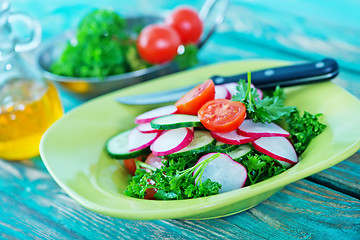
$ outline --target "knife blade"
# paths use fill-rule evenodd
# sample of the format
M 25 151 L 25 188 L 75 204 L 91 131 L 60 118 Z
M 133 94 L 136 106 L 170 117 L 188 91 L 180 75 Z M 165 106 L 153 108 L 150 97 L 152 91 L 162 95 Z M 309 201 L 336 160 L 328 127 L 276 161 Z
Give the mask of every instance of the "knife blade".
M 264 69 L 251 72 L 251 82 L 258 88 L 264 90 L 273 89 L 278 85 L 281 87 L 285 87 L 304 84 L 315 83 L 329 80 L 338 75 L 339 69 L 337 62 L 331 58 L 326 58 L 322 60 L 308 63 L 303 63 L 280 67 Z M 187 92 L 197 85 L 183 87 L 159 92 L 154 92 L 145 94 L 117 97 L 116 100 L 120 103 L 130 105 L 142 105 L 157 104 L 177 101 L 181 97 Z M 209 78 L 214 81 L 215 85 L 225 84 L 226 83 L 237 82 L 241 79 L 247 79 L 247 72 L 231 76 L 220 76 L 216 75 Z

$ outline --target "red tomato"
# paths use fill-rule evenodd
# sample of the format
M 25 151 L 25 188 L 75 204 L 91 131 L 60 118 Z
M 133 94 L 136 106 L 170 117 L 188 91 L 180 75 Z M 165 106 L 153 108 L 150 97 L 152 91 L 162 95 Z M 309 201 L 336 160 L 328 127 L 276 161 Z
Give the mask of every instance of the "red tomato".
M 136 170 L 136 167 L 135 160 L 142 161 L 144 161 L 145 157 L 144 156 L 140 156 L 140 157 L 129 159 L 123 160 L 124 162 L 125 167 L 127 168 L 130 173 L 134 175 Z
M 145 27 L 141 32 L 137 40 L 137 49 L 141 57 L 148 62 L 152 64 L 156 64 L 163 63 L 173 60 L 177 53 L 178 46 L 181 44 L 179 35 L 175 30 L 168 26 L 156 24 L 152 24 Z
M 217 132 L 230 132 L 236 130 L 241 124 L 244 120 L 246 116 L 246 108 L 244 104 L 240 102 L 236 101 L 232 101 L 227 99 L 216 99 L 209 101 L 202 106 L 198 112 L 198 116 L 200 120 L 204 127 L 212 131 Z
M 145 161 L 145 163 L 156 168 L 160 168 L 165 165 L 162 163 L 163 159 L 157 156 L 154 156 L 151 152 Z M 145 192 L 145 199 L 155 199 L 154 196 L 157 191 L 157 189 L 155 188 L 147 188 Z M 155 185 L 155 182 L 151 179 L 147 179 L 148 183 L 152 185 Z
M 203 24 L 197 12 L 193 9 L 184 5 L 183 7 L 179 7 L 175 9 L 172 13 L 165 18 L 165 24 L 169 25 L 179 33 L 181 40 L 182 44 L 197 43 L 201 36 L 203 29 Z
M 214 99 L 215 95 L 215 86 L 212 80 L 210 79 L 205 82 L 197 86 L 191 90 L 178 100 L 175 104 L 178 110 L 179 115 L 180 114 L 184 114 L 197 115 L 198 111 L 204 104 L 210 100 Z
M 145 190 L 145 194 L 144 199 L 154 200 L 155 198 L 154 196 L 158 189 L 156 188 L 148 188 Z M 151 185 L 155 185 L 155 183 L 152 179 L 148 179 L 147 182 Z

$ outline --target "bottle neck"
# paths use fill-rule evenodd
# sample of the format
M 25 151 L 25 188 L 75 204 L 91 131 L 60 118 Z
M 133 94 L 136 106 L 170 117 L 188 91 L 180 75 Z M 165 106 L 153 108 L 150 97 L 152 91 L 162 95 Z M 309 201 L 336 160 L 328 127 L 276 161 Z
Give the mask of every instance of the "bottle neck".
M 7 20 L 8 19 L 4 19 L 5 17 L 0 16 L 1 20 L 0 18 L 0 61 L 6 60 L 7 59 L 15 54 L 15 43 L 14 39 L 12 35 L 12 30 L 10 24 Z

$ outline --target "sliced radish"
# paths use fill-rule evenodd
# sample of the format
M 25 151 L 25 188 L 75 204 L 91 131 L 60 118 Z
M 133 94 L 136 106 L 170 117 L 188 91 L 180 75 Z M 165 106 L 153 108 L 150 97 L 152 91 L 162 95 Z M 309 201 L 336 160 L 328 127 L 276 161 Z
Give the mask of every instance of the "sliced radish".
M 224 143 L 229 144 L 238 145 L 248 143 L 253 141 L 257 138 L 252 137 L 244 136 L 238 134 L 236 130 L 226 133 L 212 132 L 211 131 L 211 135 L 213 136 L 213 138 Z
M 252 144 L 256 150 L 265 154 L 271 157 L 280 161 L 284 165 L 282 162 L 288 163 L 292 165 L 297 163 L 298 162 L 298 158 L 293 146 L 287 138 L 283 137 L 263 137 L 254 141 Z
M 158 117 L 167 115 L 174 114 L 177 110 L 177 109 L 174 105 L 170 105 L 168 106 L 160 107 L 141 114 L 135 118 L 135 122 L 136 124 L 147 123 Z
M 231 95 L 230 93 L 225 86 L 221 85 L 216 85 L 215 88 L 215 99 L 231 99 Z
M 186 128 L 176 128 L 178 129 L 173 129 L 164 131 L 151 145 L 150 148 L 154 155 L 157 156 L 162 156 L 174 153 L 184 148 L 190 144 L 194 137 L 194 133 L 192 129 Z
M 251 83 L 251 88 L 256 89 L 257 93 L 258 94 L 260 99 L 264 98 L 263 97 L 263 93 L 261 89 L 257 88 Z
M 150 122 L 148 123 L 138 124 L 140 125 L 136 126 L 136 130 L 137 128 L 140 132 L 145 133 L 155 133 L 163 131 L 161 130 L 160 130 L 152 128 Z
M 257 88 L 256 87 L 257 93 L 258 94 L 260 99 L 263 99 L 263 93 L 261 89 Z
M 158 156 L 153 156 L 153 154 L 150 154 L 147 158 L 145 162 L 147 164 L 154 167 L 154 168 L 158 168 L 159 169 L 164 166 L 163 161 L 163 159 Z
M 233 160 L 229 155 L 220 152 L 220 156 L 211 161 L 205 168 L 201 177 L 202 182 L 209 178 L 212 181 L 220 183 L 222 186 L 218 193 L 222 193 L 238 189 L 244 186 L 247 178 L 247 172 L 243 165 Z M 207 159 L 217 153 L 209 153 L 200 158 L 197 163 L 199 163 Z M 194 175 L 195 175 L 200 167 L 194 171 Z M 195 180 L 197 181 L 199 177 Z
M 228 83 L 220 85 L 223 86 L 229 91 L 231 96 L 230 98 L 238 93 L 237 86 L 239 85 L 236 83 Z M 261 89 L 256 88 L 253 84 L 250 84 L 251 88 L 256 89 L 260 99 L 264 98 L 263 97 L 263 91 L 262 93 Z
M 238 84 L 236 83 L 225 83 L 227 84 L 222 84 L 222 86 L 224 86 L 229 92 L 231 96 L 233 96 L 237 94 L 238 92 L 237 88 Z
M 286 168 L 289 168 L 294 165 L 294 164 L 279 160 L 277 160 L 280 164 Z
M 161 133 L 143 133 L 138 130 L 138 129 L 135 128 L 130 131 L 128 139 L 129 143 L 129 150 L 130 152 L 140 150 L 145 148 L 151 145 L 160 134 Z
M 241 124 L 237 130 L 237 133 L 244 136 L 261 138 L 259 137 L 272 137 L 276 136 L 289 137 L 291 133 L 289 133 L 276 124 L 274 123 L 264 123 L 258 122 L 256 123 L 252 121 L 254 120 L 249 119 L 245 119 L 242 124 Z

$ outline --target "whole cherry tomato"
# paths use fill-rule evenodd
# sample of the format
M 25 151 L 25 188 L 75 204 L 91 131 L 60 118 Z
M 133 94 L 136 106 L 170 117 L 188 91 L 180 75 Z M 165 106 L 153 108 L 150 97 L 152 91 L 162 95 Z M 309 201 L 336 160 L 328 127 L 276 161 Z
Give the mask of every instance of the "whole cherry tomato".
M 152 64 L 158 64 L 168 62 L 174 59 L 177 54 L 177 50 L 180 44 L 181 44 L 179 35 L 174 29 L 168 26 L 159 24 L 152 24 L 145 27 L 140 33 L 137 40 L 137 49 L 141 57 L 148 62 Z
M 176 30 L 180 36 L 182 44 L 187 44 L 191 43 L 196 44 L 199 40 L 201 36 L 203 29 L 203 24 L 196 10 L 186 6 L 182 6 L 177 8 L 169 15 L 165 19 L 165 24 L 166 24 Z

